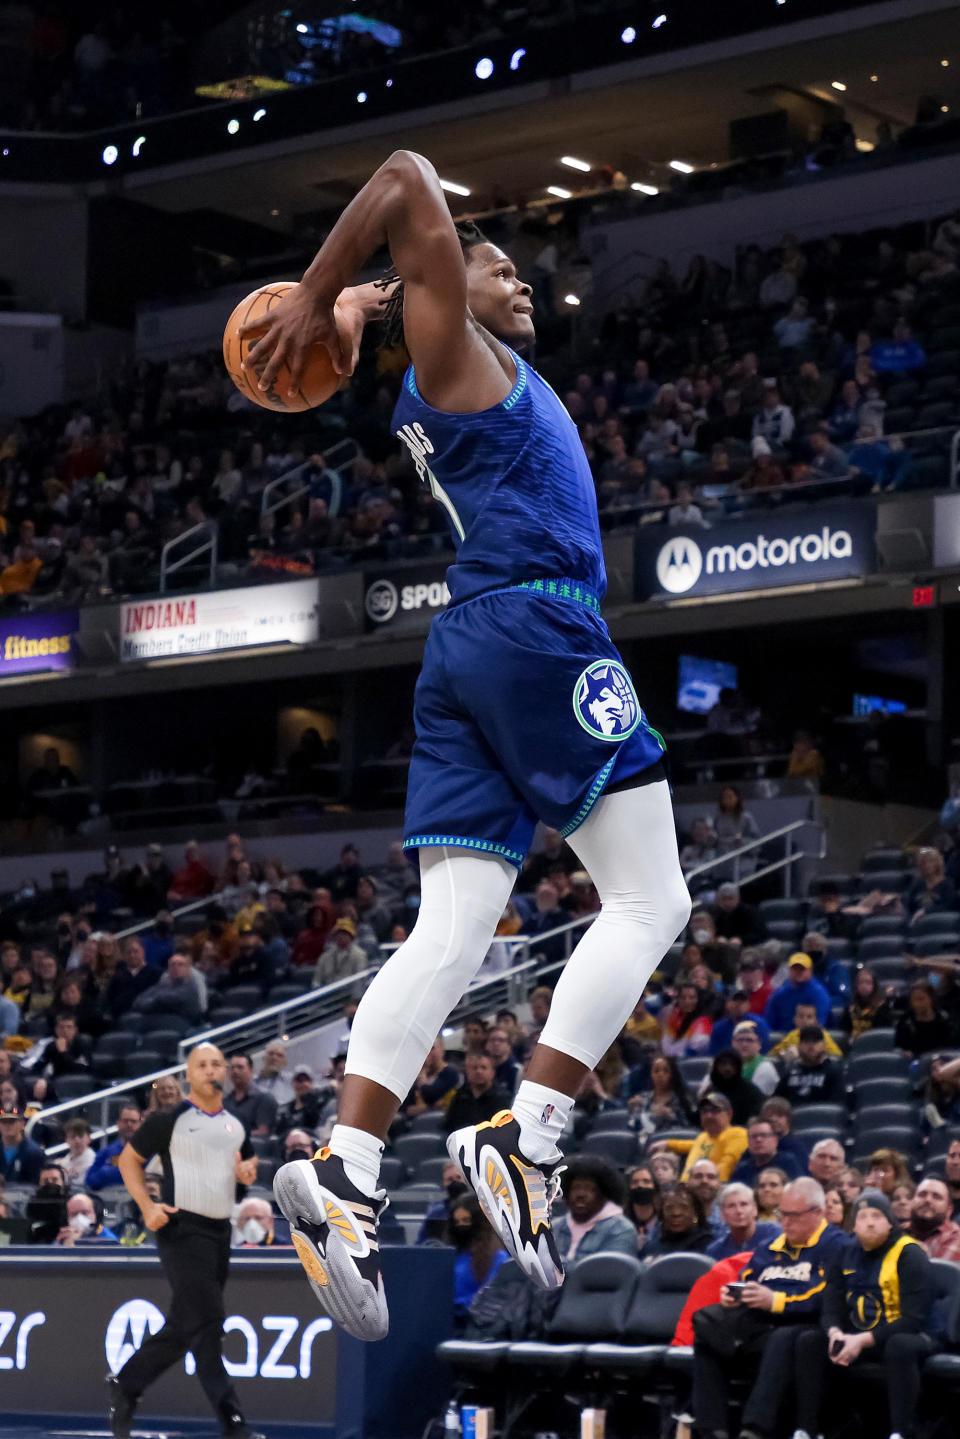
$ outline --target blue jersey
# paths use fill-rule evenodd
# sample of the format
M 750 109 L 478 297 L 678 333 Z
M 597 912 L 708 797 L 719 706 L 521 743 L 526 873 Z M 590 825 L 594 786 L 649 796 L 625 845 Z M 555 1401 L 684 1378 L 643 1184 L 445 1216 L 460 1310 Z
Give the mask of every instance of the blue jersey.
M 511 350 L 518 373 L 511 393 L 494 407 L 479 412 L 451 414 L 436 410 L 420 397 L 412 365 L 406 372 L 393 418 L 393 430 L 411 451 L 418 474 L 447 512 L 457 554 L 446 578 L 453 605 L 490 590 L 558 576 L 578 582 L 602 599 L 606 582 L 594 484 L 576 426 L 551 387 Z

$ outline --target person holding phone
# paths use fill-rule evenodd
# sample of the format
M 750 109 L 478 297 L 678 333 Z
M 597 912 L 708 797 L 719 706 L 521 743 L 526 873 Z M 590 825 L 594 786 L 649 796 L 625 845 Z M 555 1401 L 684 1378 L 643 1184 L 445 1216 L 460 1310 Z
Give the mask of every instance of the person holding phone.
M 931 1262 L 920 1243 L 899 1229 L 888 1197 L 878 1190 L 866 1188 L 855 1205 L 854 1238 L 830 1276 L 824 1295 L 819 1328 L 806 1330 L 799 1336 L 794 1355 L 797 1380 L 795 1439 L 808 1439 L 820 1430 L 820 1417 L 829 1401 L 832 1412 L 856 1407 L 863 1399 L 843 1372 L 863 1360 L 878 1361 L 884 1370 L 891 1439 L 909 1439 L 913 1435 L 923 1362 L 935 1349 L 929 1330 L 935 1295 Z
M 847 1243 L 847 1237 L 825 1221 L 823 1188 L 814 1180 L 804 1176 L 786 1186 L 776 1215 L 784 1233 L 756 1248 L 735 1282 L 723 1286 L 719 1304 L 709 1305 L 694 1313 L 694 1373 L 692 1405 L 699 1434 L 719 1439 L 730 1431 L 727 1409 L 729 1379 L 734 1375 L 752 1377 L 752 1387 L 743 1412 L 741 1439 L 765 1439 L 773 1433 L 784 1392 L 784 1374 L 793 1375 L 792 1350 L 803 1328 L 817 1323 L 828 1274 Z

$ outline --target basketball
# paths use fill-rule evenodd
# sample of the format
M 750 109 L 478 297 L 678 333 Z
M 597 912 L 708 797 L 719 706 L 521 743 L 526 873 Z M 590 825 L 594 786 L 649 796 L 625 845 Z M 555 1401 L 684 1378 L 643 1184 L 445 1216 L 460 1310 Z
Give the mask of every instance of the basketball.
M 228 319 L 223 336 L 223 358 L 228 374 L 241 393 L 261 407 L 278 412 L 300 412 L 320 406 L 338 390 L 342 378 L 334 369 L 328 350 L 321 343 L 313 346 L 305 366 L 296 395 L 289 397 L 290 373 L 286 365 L 281 367 L 270 389 L 264 392 L 258 388 L 259 372 L 242 369 L 243 362 L 259 336 L 241 340 L 239 330 L 244 325 L 262 318 L 290 291 L 296 288 L 295 282 L 274 282 L 257 289 L 242 300 L 235 308 Z M 341 336 L 345 339 L 345 334 L 337 313 Z

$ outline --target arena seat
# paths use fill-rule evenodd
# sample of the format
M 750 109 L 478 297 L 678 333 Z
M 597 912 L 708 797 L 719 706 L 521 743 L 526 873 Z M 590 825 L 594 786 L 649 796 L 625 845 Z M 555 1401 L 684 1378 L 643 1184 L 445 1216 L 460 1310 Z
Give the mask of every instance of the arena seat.
M 849 1121 L 849 1116 L 845 1106 L 837 1104 L 797 1105 L 791 1118 L 791 1131 L 796 1134 L 806 1134 L 810 1131 L 822 1129 L 844 1131 Z
M 913 1100 L 915 1092 L 913 1083 L 909 1075 L 891 1075 L 883 1077 L 875 1077 L 857 1084 L 850 1094 L 856 1109 L 874 1107 L 887 1104 L 909 1104 Z
M 909 864 L 907 856 L 900 849 L 878 848 L 868 852 L 863 856 L 860 867 L 861 875 L 876 871 L 885 872 L 908 868 Z
M 507 1355 L 507 1364 L 527 1370 L 545 1370 L 554 1375 L 567 1374 L 582 1359 L 587 1345 L 621 1338 L 641 1271 L 640 1261 L 630 1256 L 611 1253 L 592 1255 L 571 1266 L 567 1273 L 556 1310 L 547 1325 L 545 1342 L 527 1341 L 511 1345 Z
M 954 911 L 940 911 L 935 913 L 922 914 L 909 926 L 909 933 L 919 936 L 925 936 L 944 934 L 955 935 L 960 933 L 960 912 Z
M 581 1142 L 579 1152 L 599 1155 L 608 1159 L 619 1168 L 624 1168 L 635 1162 L 638 1154 L 638 1140 L 636 1132 L 625 1130 L 602 1130 L 588 1133 Z
M 410 1175 L 416 1172 L 422 1160 L 437 1157 L 446 1158 L 445 1138 L 442 1134 L 427 1133 L 410 1133 L 399 1136 L 390 1144 L 390 1153 L 399 1160 Z
M 891 1028 L 873 1028 L 856 1037 L 851 1041 L 850 1050 L 850 1057 L 852 1058 L 867 1054 L 896 1052 L 895 1030 Z
M 848 1063 L 846 1079 L 849 1087 L 855 1089 L 862 1083 L 869 1080 L 903 1077 L 909 1077 L 909 1062 L 899 1053 L 875 1053 L 854 1056 Z
M 865 938 L 860 940 L 857 947 L 857 960 L 861 963 L 872 964 L 879 959 L 894 958 L 898 959 L 904 954 L 904 939 L 898 935 L 890 935 Z
M 903 917 L 895 916 L 874 915 L 864 918 L 861 924 L 858 937 L 861 941 L 865 939 L 895 935 L 902 935 L 906 927 L 906 921 Z

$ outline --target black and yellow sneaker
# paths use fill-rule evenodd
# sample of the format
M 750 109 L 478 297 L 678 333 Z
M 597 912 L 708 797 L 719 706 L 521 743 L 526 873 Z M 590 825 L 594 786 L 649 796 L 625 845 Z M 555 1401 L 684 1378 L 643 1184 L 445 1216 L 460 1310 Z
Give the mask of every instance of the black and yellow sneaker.
M 484 1213 L 524 1272 L 544 1289 L 554 1289 L 563 1284 L 564 1271 L 550 1226 L 550 1207 L 557 1192 L 563 1164 L 560 1156 L 551 1164 L 536 1164 L 526 1158 L 519 1147 L 520 1125 L 509 1110 L 503 1110 L 490 1121 L 455 1131 L 446 1142 L 450 1158 L 457 1163 L 475 1192 Z
M 377 1227 L 379 1217 L 388 1201 L 384 1190 L 369 1198 L 346 1177 L 341 1159 L 324 1146 L 312 1161 L 296 1160 L 281 1166 L 274 1179 L 274 1191 L 277 1203 L 290 1224 L 292 1241 L 314 1292 L 328 1315 L 351 1335 L 366 1342 L 382 1339 L 388 1333 L 389 1317 L 380 1267 Z

